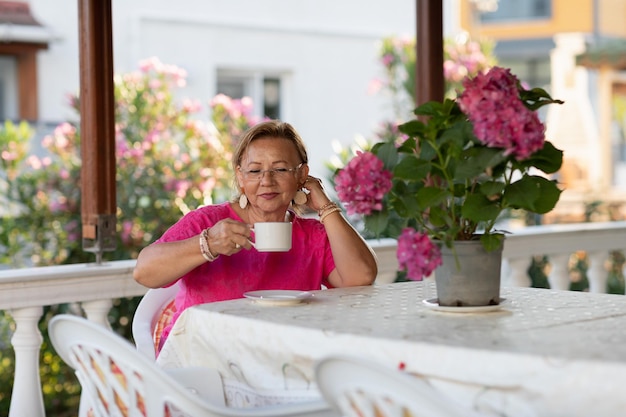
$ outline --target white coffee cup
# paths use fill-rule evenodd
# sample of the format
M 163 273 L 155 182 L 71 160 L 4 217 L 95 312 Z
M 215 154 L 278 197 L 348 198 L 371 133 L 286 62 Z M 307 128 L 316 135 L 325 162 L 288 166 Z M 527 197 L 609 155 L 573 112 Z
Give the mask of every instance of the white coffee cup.
M 290 251 L 292 244 L 292 222 L 260 222 L 254 224 L 253 230 L 254 234 L 254 242 L 251 242 L 258 252 L 279 252 Z

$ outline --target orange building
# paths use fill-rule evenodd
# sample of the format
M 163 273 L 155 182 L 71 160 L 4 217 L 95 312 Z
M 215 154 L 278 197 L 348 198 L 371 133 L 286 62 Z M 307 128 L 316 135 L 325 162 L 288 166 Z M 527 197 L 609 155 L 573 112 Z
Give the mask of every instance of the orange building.
M 555 97 L 565 101 L 562 106 L 550 106 L 546 115 L 547 135 L 557 146 L 564 150 L 564 163 L 559 179 L 565 188 L 558 212 L 563 220 L 582 218 L 591 204 L 603 207 L 604 218 L 623 218 L 626 214 L 615 211 L 615 207 L 626 207 L 626 71 L 626 0 L 458 0 L 460 27 L 476 39 L 487 38 L 495 42 L 495 53 L 499 65 L 512 68 L 522 81 L 530 85 L 543 87 Z

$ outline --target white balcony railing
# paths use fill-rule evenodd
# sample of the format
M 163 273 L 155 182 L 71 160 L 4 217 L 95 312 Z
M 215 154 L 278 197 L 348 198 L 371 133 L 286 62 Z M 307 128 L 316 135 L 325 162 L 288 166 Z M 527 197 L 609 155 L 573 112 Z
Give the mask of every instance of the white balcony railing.
M 15 372 L 9 417 L 45 417 L 39 371 L 39 360 L 42 338 L 37 325 L 43 313 L 44 306 L 79 302 L 88 319 L 107 325 L 107 315 L 114 299 L 143 295 L 147 289 L 133 282 L 132 273 L 135 264 L 134 260 L 108 262 L 103 265 L 85 264 L 20 269 L 0 271 L 0 310 L 7 310 L 15 320 L 16 330 L 11 340 L 15 353 Z M 553 289 L 568 289 L 570 283 L 568 267 L 570 256 L 577 251 L 586 251 L 590 265 L 587 273 L 591 292 L 606 292 L 608 272 L 605 267 L 611 251 L 626 251 L 626 221 L 617 222 L 538 226 L 519 229 L 507 237 L 504 250 L 502 279 L 504 286 L 531 286 L 527 271 L 533 255 L 548 255 L 550 262 L 549 282 Z M 395 241 L 390 239 L 369 241 L 379 257 L 379 276 L 376 281 L 385 282 L 393 281 L 397 267 Z

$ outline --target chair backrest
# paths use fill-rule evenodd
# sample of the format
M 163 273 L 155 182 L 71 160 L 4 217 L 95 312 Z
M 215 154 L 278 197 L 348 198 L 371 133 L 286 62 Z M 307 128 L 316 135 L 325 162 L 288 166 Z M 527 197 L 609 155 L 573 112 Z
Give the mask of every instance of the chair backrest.
M 172 417 L 177 416 L 218 417 L 323 416 L 335 415 L 327 403 L 323 401 L 258 408 L 236 409 L 207 401 L 204 395 L 211 390 L 223 391 L 220 378 L 218 387 L 207 387 L 207 383 L 211 378 L 204 378 L 200 368 L 193 368 L 183 382 L 157 366 L 155 362 L 138 352 L 130 342 L 105 327 L 78 316 L 63 314 L 52 318 L 49 323 L 49 335 L 53 346 L 61 358 L 74 369 L 82 389 L 82 395 L 87 397 L 87 403 L 95 417 Z M 205 370 L 209 376 L 213 370 Z
M 321 393 L 331 405 L 345 417 L 477 417 L 476 413 L 462 407 L 420 378 L 389 367 L 359 358 L 338 355 L 325 358 L 317 362 L 315 369 L 316 380 Z
M 132 334 L 138 351 L 150 359 L 155 360 L 157 350 L 160 340 L 162 330 L 170 321 L 175 311 L 174 300 L 179 288 L 178 281 L 172 285 L 168 287 L 149 289 L 139 303 L 133 317 L 132 324 Z

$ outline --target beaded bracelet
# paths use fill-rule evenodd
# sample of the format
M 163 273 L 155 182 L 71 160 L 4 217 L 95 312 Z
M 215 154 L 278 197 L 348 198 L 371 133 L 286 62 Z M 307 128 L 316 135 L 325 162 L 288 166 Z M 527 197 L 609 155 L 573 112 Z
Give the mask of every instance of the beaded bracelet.
M 325 211 L 331 208 L 338 208 L 337 204 L 331 201 L 332 202 L 327 203 L 321 207 L 320 207 L 318 211 L 318 215 L 321 217 L 323 215 Z
M 208 235 L 210 228 L 206 228 L 208 229 L 203 230 L 199 238 L 200 250 L 203 257 L 209 262 L 215 261 L 219 255 L 213 255 L 210 250 L 208 242 Z
M 326 217 L 333 213 L 338 212 L 342 211 L 341 210 L 339 207 L 335 206 L 334 208 L 329 209 L 324 212 L 320 218 L 320 222 L 323 224 Z

